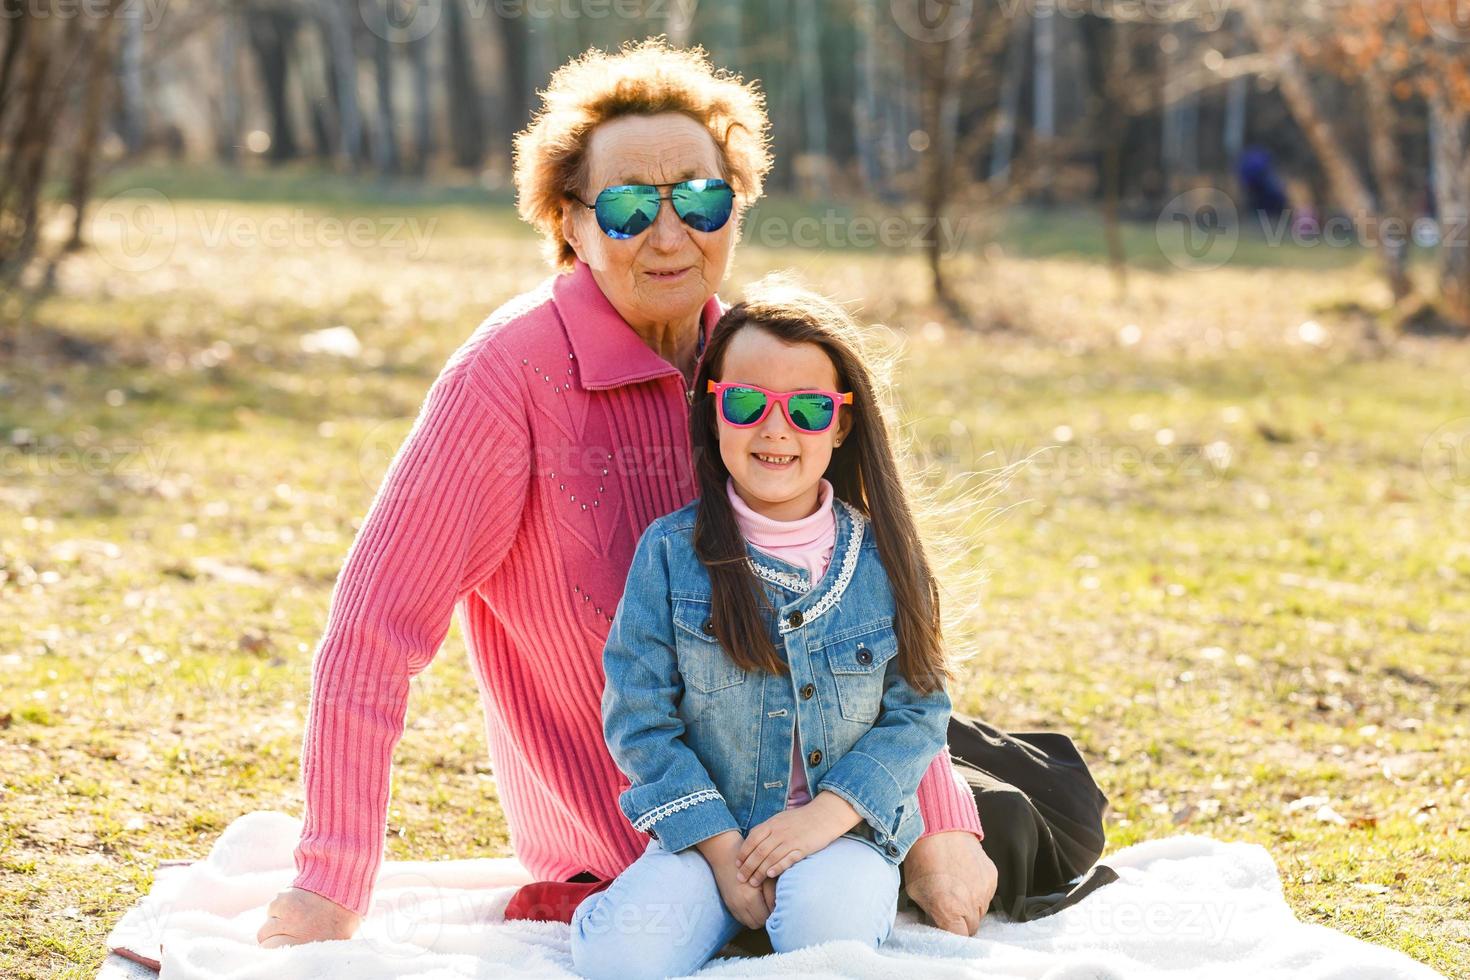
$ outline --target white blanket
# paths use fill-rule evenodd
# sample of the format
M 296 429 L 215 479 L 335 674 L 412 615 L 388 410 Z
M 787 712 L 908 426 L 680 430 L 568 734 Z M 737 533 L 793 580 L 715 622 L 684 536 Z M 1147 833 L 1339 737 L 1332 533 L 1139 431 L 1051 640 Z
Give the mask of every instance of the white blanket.
M 1403 955 L 1294 918 L 1285 902 L 1274 862 L 1262 846 L 1183 835 L 1131 846 L 1105 858 L 1121 877 L 1055 916 L 1014 924 L 991 914 L 972 938 L 953 936 L 901 914 L 893 935 L 878 952 L 856 943 L 834 943 L 782 955 L 713 961 L 701 976 L 895 977 L 1078 980 L 1138 978 L 1342 980 L 1439 977 L 1437 973 Z M 108 946 L 160 961 L 162 980 L 288 980 L 307 978 L 451 980 L 457 978 L 566 977 L 571 975 L 566 924 L 503 921 L 502 912 L 514 889 L 530 877 L 514 858 L 384 863 L 369 913 L 356 939 L 271 950 L 260 949 L 254 939 L 268 901 L 294 877 L 292 850 L 300 829 L 299 819 L 264 810 L 240 817 L 220 836 L 206 861 L 160 869 L 151 893 L 124 916 L 109 937 Z M 105 980 L 149 973 L 112 955 L 100 975 Z

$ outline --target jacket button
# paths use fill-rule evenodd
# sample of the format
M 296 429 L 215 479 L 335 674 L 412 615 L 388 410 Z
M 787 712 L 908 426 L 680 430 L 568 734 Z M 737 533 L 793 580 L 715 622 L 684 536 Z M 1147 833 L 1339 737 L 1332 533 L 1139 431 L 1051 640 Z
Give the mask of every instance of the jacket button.
M 819 766 L 823 758 L 823 753 L 819 750 L 813 750 L 809 753 L 808 760 L 809 764 L 814 767 Z
M 707 634 L 714 635 L 714 625 L 711 619 L 703 623 L 703 631 Z
M 893 843 L 889 843 L 885 849 L 890 856 L 897 857 L 899 853 L 899 849 L 897 845 Z
M 791 627 L 796 628 L 801 626 L 804 620 L 803 613 L 799 610 L 792 612 L 788 619 L 788 622 Z
M 809 700 L 815 695 L 815 688 L 813 684 L 809 683 L 803 686 L 800 690 L 800 697 L 804 700 Z
M 872 662 L 872 654 L 867 648 L 861 648 L 857 651 L 856 658 L 859 664 L 867 665 Z

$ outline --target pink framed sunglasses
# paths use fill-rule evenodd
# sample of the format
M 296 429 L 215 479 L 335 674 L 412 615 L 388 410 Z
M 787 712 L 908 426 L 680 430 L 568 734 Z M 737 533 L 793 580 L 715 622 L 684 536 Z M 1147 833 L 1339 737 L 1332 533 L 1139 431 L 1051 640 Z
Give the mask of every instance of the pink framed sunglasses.
M 751 428 L 765 420 L 773 404 L 780 403 L 787 418 L 795 428 L 810 434 L 824 433 L 835 423 L 839 405 L 853 404 L 853 393 L 812 390 L 777 392 L 749 384 L 708 380 L 706 392 L 718 395 L 720 414 L 726 423 L 735 428 Z

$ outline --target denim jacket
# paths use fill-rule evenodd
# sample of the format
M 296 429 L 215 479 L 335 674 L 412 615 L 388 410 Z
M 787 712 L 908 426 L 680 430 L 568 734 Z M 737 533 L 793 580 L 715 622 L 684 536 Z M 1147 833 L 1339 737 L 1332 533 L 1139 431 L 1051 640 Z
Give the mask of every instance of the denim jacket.
M 748 560 L 777 612 L 767 616 L 768 634 L 791 672 L 786 676 L 738 668 L 712 634 L 711 580 L 692 548 L 697 500 L 654 521 L 641 536 L 604 650 L 606 681 L 602 703 L 604 733 L 614 761 L 631 782 L 618 801 L 631 824 L 676 852 L 732 828 L 743 834 L 785 808 L 792 760 L 793 729 L 799 721 L 803 765 L 812 796 L 830 790 L 851 804 L 863 821 L 845 835 L 862 840 L 896 865 L 924 830 L 916 795 L 921 777 L 945 741 L 951 703 L 943 688 L 921 697 L 899 672 L 894 599 L 865 516 L 835 497 L 836 536 L 831 562 L 814 587 L 804 570 L 746 544 Z

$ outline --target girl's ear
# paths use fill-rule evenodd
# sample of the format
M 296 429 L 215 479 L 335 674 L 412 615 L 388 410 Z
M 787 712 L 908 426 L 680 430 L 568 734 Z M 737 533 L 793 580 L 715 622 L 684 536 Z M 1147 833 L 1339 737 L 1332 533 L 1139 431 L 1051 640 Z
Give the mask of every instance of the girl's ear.
M 854 416 L 850 409 L 850 406 L 844 406 L 844 410 L 840 412 L 838 421 L 837 432 L 837 440 L 846 441 L 854 425 Z

